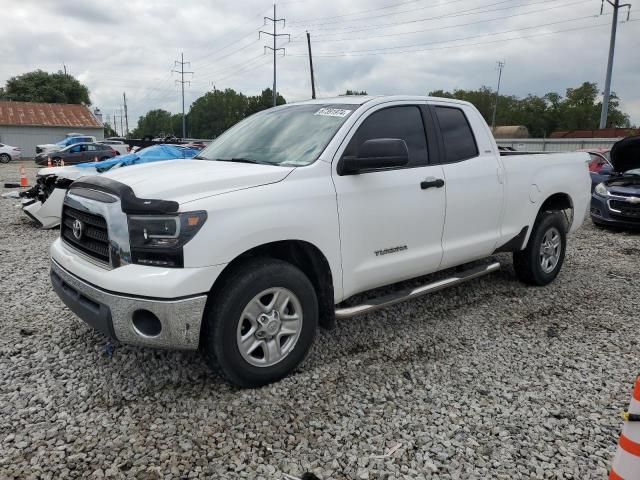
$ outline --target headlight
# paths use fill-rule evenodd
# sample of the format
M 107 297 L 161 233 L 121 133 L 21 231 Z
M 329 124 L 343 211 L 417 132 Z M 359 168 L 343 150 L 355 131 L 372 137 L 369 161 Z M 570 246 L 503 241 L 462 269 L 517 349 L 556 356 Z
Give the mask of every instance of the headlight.
M 183 246 L 198 232 L 206 220 L 207 216 L 206 211 L 185 212 L 174 216 L 145 216 L 133 215 L 128 217 L 128 222 L 132 259 L 133 263 L 169 267 L 183 267 Z
M 609 194 L 608 190 L 604 184 L 605 183 L 599 183 L 595 188 L 595 193 L 601 196 L 605 197 L 609 195 Z

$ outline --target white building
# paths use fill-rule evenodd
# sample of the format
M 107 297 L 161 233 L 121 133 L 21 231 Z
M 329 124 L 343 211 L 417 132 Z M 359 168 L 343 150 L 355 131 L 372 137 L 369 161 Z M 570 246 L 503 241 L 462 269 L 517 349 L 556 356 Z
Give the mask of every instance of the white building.
M 23 102 L 0 101 L 0 142 L 9 145 L 21 148 L 23 158 L 32 158 L 36 155 L 35 145 L 55 143 L 64 138 L 67 133 L 76 133 L 93 136 L 100 140 L 104 138 L 104 129 L 101 119 L 97 118 L 86 106 L 78 104 L 58 104 Z

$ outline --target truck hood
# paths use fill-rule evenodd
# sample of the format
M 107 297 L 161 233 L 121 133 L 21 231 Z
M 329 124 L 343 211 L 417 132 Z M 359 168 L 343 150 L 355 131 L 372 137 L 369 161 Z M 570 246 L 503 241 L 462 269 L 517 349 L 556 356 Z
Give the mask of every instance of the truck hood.
M 106 172 L 99 176 L 108 178 L 127 185 L 131 187 L 137 197 L 176 201 L 181 204 L 203 198 L 228 192 L 280 182 L 295 168 L 266 165 L 200 160 L 179 159 L 181 160 L 134 165 L 129 167 Z
M 625 138 L 615 143 L 610 151 L 611 162 L 614 171 L 618 173 L 623 173 L 629 170 L 640 168 L 640 135 Z
M 65 178 L 71 180 L 75 180 L 83 176 L 97 174 L 96 170 L 93 168 L 78 168 L 74 166 L 67 166 L 63 167 L 48 167 L 38 170 L 37 175 L 42 176 L 55 175 L 60 178 Z

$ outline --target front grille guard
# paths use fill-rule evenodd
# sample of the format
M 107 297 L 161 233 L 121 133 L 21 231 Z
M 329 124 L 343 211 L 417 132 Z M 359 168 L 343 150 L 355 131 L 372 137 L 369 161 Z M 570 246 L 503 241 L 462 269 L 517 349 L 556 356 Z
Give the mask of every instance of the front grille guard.
M 126 214 L 122 212 L 120 201 L 117 197 L 113 196 L 114 201 L 107 203 L 87 198 L 83 196 L 75 195 L 71 189 L 65 196 L 64 204 L 72 208 L 101 216 L 106 220 L 109 239 L 109 262 L 106 264 L 86 254 L 75 248 L 66 241 L 65 244 L 79 253 L 83 257 L 95 264 L 112 269 L 131 263 L 131 256 L 129 235 L 127 218 Z

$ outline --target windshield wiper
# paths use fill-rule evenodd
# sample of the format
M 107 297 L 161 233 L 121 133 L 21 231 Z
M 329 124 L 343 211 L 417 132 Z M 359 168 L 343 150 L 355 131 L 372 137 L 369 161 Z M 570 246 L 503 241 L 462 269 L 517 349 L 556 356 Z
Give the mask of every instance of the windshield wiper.
M 240 157 L 236 157 L 238 158 L 217 158 L 216 161 L 233 162 L 241 163 L 260 164 L 264 164 L 267 162 L 261 162 L 253 159 Z

